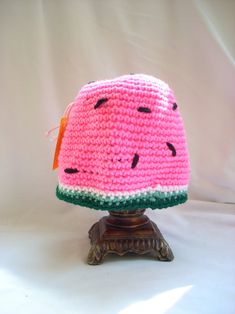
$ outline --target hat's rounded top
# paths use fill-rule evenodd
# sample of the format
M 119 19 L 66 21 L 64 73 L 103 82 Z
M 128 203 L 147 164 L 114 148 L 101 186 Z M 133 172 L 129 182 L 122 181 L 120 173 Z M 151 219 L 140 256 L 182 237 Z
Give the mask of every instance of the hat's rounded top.
M 172 91 L 166 83 L 152 76 L 140 74 L 125 75 L 109 80 L 94 81 L 84 85 L 78 94 L 70 111 L 59 154 L 59 184 L 57 188 L 57 196 L 66 201 L 95 209 L 108 210 L 134 210 L 138 208 L 162 208 L 172 206 L 186 201 L 189 176 L 189 162 L 184 129 L 178 106 Z

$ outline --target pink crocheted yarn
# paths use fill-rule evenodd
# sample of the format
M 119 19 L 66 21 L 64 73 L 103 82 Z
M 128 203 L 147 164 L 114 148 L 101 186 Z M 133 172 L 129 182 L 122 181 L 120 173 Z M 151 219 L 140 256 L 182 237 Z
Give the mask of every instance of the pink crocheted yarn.
M 129 210 L 139 208 L 160 208 L 172 206 L 187 201 L 187 189 L 189 178 L 189 161 L 182 119 L 172 91 L 166 83 L 152 76 L 140 74 L 126 75 L 114 79 L 92 82 L 83 86 L 76 98 L 69 114 L 68 121 L 62 141 L 59 157 L 59 184 L 57 188 L 57 196 L 66 201 L 97 209 L 110 210 Z

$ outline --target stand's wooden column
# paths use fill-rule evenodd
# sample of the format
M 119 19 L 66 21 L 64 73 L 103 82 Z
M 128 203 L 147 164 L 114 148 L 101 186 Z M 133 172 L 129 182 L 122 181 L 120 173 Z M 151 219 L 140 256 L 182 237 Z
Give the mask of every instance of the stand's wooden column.
M 145 210 L 136 210 L 134 211 L 110 211 L 108 216 L 103 217 L 102 219 L 93 225 L 89 231 L 89 236 L 91 243 L 91 247 L 88 256 L 88 264 L 93 265 L 100 264 L 105 256 L 110 253 L 114 253 L 121 256 L 129 252 L 139 254 L 144 254 L 151 253 L 157 260 L 166 261 L 171 261 L 174 257 L 172 252 L 169 246 L 163 237 L 156 224 L 153 222 L 144 214 Z

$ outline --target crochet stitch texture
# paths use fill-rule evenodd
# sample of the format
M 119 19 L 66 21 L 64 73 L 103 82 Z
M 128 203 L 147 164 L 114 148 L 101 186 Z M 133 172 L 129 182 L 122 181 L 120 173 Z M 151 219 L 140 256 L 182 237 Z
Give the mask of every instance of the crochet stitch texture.
M 56 192 L 58 198 L 65 201 L 83 206 L 101 210 L 131 210 L 147 208 L 163 208 L 176 205 L 187 201 L 187 189 L 189 178 L 189 161 L 182 119 L 172 91 L 166 83 L 152 76 L 141 74 L 125 75 L 114 79 L 91 82 L 82 87 L 75 100 L 69 114 L 59 154 L 59 182 Z

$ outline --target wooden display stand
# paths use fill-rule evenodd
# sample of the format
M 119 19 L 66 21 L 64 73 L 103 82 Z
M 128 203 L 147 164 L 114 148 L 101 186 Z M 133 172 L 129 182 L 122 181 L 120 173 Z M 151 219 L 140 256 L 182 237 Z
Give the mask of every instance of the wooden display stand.
M 146 254 L 151 253 L 155 259 L 163 261 L 171 261 L 174 257 L 172 252 L 169 246 L 163 237 L 156 224 L 153 222 L 144 214 L 145 210 L 135 210 L 133 211 L 110 211 L 108 216 L 103 217 L 102 219 L 94 224 L 89 231 L 89 236 L 91 243 L 91 247 L 88 256 L 88 264 L 93 265 L 97 265 L 101 263 L 106 255 L 110 253 L 114 253 L 122 256 L 127 253 Z

